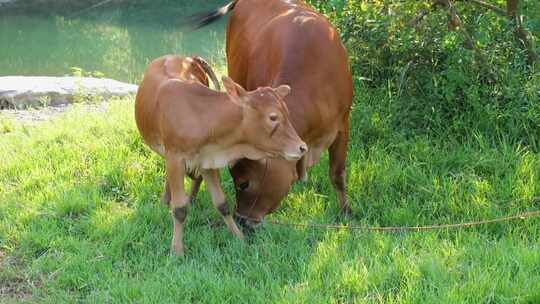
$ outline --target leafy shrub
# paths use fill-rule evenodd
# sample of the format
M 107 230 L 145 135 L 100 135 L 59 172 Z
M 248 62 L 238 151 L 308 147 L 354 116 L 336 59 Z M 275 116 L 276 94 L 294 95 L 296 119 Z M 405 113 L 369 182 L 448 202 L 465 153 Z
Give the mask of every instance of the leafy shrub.
M 426 134 L 464 139 L 477 132 L 493 139 L 505 138 L 513 142 L 527 145 L 538 151 L 540 135 L 540 77 L 535 64 L 527 64 L 527 57 L 514 35 L 515 24 L 510 19 L 464 1 L 453 2 L 463 24 L 463 28 L 472 36 L 473 49 L 468 46 L 463 34 L 457 28 L 453 31 L 448 29 L 448 16 L 446 8 L 433 6 L 431 1 L 396 1 L 334 0 L 330 1 L 312 0 L 310 4 L 326 14 L 338 28 L 349 51 L 352 69 L 359 87 L 357 91 L 359 107 L 372 107 L 387 120 L 392 130 L 411 135 Z M 522 2 L 519 13 L 525 15 L 524 27 L 529 29 L 535 37 L 540 33 L 540 3 L 533 1 Z M 385 99 L 361 98 L 380 90 L 384 91 Z

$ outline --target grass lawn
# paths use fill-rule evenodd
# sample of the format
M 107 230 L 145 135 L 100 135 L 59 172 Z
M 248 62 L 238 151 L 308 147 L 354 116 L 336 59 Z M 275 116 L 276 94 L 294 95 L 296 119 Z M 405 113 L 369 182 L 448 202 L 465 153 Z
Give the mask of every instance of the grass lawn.
M 540 303 L 540 219 L 531 219 L 462 230 L 391 234 L 303 229 L 265 225 L 244 244 L 228 233 L 210 202 L 209 194 L 204 187 L 188 216 L 185 232 L 186 257 L 179 258 L 168 255 L 172 228 L 169 211 L 159 203 L 164 173 L 163 161 L 142 144 L 134 123 L 132 99 L 112 101 L 105 112 L 88 112 L 76 108 L 62 117 L 29 128 L 0 118 L 0 302 L 181 303 Z M 352 128 L 348 172 L 348 189 L 354 216 L 349 219 L 340 219 L 335 197 L 327 176 L 327 157 L 311 170 L 308 183 L 297 184 L 272 219 L 308 223 L 337 223 L 367 225 L 419 225 L 460 222 L 501 216 L 540 208 L 540 155 L 525 146 L 487 139 L 475 132 L 460 140 L 442 139 L 427 135 L 409 136 L 390 131 L 372 108 L 363 105 L 359 96 L 352 113 Z M 223 172 L 225 187 L 232 204 L 233 186 L 227 172 Z

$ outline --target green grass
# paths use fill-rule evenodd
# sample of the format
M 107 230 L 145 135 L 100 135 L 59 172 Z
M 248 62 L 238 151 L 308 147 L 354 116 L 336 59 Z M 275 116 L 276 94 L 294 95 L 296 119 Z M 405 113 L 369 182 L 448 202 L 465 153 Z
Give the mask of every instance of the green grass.
M 107 112 L 89 113 L 77 108 L 62 117 L 31 127 L 0 119 L 0 244 L 0 302 L 179 303 L 507 303 L 540 303 L 540 220 L 533 219 L 456 231 L 390 234 L 302 229 L 265 225 L 244 244 L 233 237 L 221 223 L 204 188 L 188 216 L 185 235 L 186 257 L 180 258 L 169 256 L 171 220 L 167 209 L 158 203 L 164 175 L 163 161 L 144 146 L 133 123 L 133 100 L 116 100 L 109 105 Z M 540 195 L 540 155 L 525 146 L 487 139 L 474 133 L 461 141 L 424 136 L 407 136 L 389 129 L 360 93 L 352 114 L 352 130 L 348 169 L 349 193 L 355 214 L 352 219 L 340 219 L 327 174 L 327 158 L 310 171 L 310 182 L 296 185 L 277 213 L 270 217 L 282 221 L 374 225 L 418 225 L 459 222 L 500 216 L 540 208 L 535 196 Z M 232 182 L 225 171 L 224 187 L 232 201 Z

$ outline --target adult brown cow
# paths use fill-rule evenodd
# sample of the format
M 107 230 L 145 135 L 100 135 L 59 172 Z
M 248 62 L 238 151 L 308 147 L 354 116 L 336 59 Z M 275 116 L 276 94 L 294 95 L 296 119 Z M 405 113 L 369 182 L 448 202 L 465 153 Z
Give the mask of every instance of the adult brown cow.
M 305 170 L 319 161 L 322 151 L 328 149 L 330 162 L 329 174 L 343 212 L 350 213 L 346 193 L 345 170 L 349 130 L 349 114 L 353 98 L 352 80 L 347 53 L 336 30 L 326 19 L 302 1 L 296 0 L 238 0 L 207 14 L 196 16 L 197 26 L 203 26 L 230 12 L 227 30 L 227 55 L 229 76 L 249 90 L 262 86 L 273 86 L 284 83 L 291 86 L 293 92 L 284 99 L 288 106 L 292 123 L 297 132 L 311 149 L 299 162 L 289 162 L 282 160 L 251 161 L 243 159 L 230 170 L 236 186 L 237 206 L 236 215 L 244 225 L 254 226 L 268 213 L 273 211 L 288 192 L 292 183 L 298 178 L 305 179 Z
M 228 77 L 223 77 L 226 93 L 209 89 L 205 71 L 212 79 L 216 78 L 208 65 L 201 65 L 202 59 L 196 58 L 174 56 L 164 56 L 151 62 L 138 89 L 135 105 L 135 115 L 137 126 L 146 144 L 165 159 L 166 175 L 166 199 L 170 199 L 170 205 L 173 221 L 173 233 L 171 248 L 174 253 L 183 255 L 183 225 L 190 201 L 184 190 L 184 176 L 196 177 L 201 176 L 205 181 L 215 207 L 221 214 L 232 233 L 243 239 L 243 234 L 237 227 L 230 212 L 219 179 L 219 169 L 225 167 L 239 159 L 246 158 L 255 160 L 267 157 L 280 157 L 291 160 L 299 160 L 307 150 L 306 144 L 301 140 L 290 123 L 287 107 L 281 99 L 290 93 L 290 87 L 283 85 L 273 88 L 265 86 L 248 92 Z

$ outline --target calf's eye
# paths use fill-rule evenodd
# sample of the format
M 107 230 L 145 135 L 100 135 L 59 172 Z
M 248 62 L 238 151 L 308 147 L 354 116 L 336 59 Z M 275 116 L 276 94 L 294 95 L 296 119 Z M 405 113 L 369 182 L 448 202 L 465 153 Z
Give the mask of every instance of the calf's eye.
M 274 122 L 278 120 L 278 115 L 275 113 L 270 113 L 269 115 L 269 119 Z

